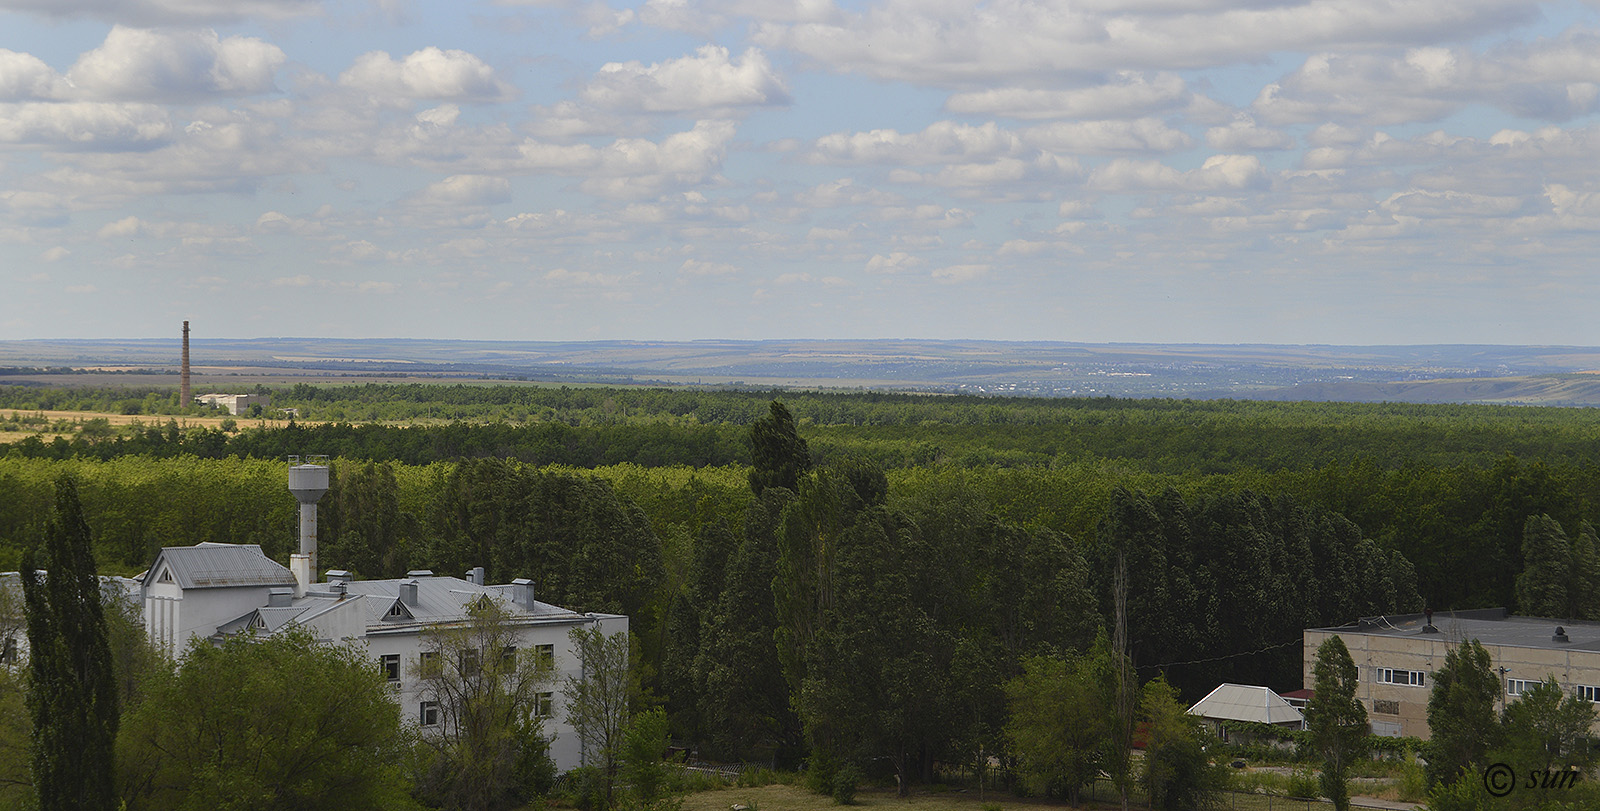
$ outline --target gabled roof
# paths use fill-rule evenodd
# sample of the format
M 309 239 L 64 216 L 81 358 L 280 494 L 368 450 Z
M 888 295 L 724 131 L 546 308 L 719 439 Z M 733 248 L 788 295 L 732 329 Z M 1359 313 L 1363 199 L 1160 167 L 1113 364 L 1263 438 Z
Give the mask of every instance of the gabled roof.
M 206 542 L 191 547 L 166 547 L 160 551 L 145 577 L 145 586 L 166 581 L 168 576 L 182 589 L 246 586 L 268 586 L 293 585 L 295 581 L 289 569 L 265 556 L 258 544 L 226 544 Z
M 1216 720 L 1232 720 L 1276 724 L 1299 724 L 1305 719 L 1302 713 L 1269 688 L 1261 686 L 1240 685 L 1224 683 L 1218 687 L 1188 710 L 1189 714 Z

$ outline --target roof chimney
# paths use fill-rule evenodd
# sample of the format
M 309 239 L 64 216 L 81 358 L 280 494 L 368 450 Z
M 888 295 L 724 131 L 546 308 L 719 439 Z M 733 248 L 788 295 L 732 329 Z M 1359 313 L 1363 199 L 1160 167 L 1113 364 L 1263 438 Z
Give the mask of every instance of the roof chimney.
M 478 566 L 466 571 L 466 579 L 472 584 L 481 586 L 485 584 L 486 574 L 485 567 Z
M 1552 642 L 1563 643 L 1571 642 L 1563 626 L 1557 626 L 1554 634 L 1552 637 Z
M 294 590 L 286 587 L 270 588 L 268 595 L 268 607 L 287 607 L 291 605 L 294 594 Z
M 399 589 L 399 597 L 401 602 L 407 606 L 416 607 L 418 604 L 418 582 L 414 579 L 408 579 L 401 583 Z
M 533 581 L 525 578 L 520 578 L 512 581 L 512 595 L 514 604 L 530 612 L 536 609 L 536 593 Z

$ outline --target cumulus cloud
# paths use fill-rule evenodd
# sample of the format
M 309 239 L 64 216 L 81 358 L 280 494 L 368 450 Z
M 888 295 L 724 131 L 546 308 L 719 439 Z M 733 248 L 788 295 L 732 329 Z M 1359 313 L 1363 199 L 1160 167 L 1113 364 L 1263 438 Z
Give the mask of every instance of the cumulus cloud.
M 1314 53 L 1293 73 L 1263 88 L 1251 108 L 1274 124 L 1336 121 L 1390 124 L 1439 120 L 1471 104 L 1486 104 L 1514 114 L 1537 119 L 1563 121 L 1600 111 L 1600 36 L 1584 32 L 1569 32 L 1560 38 L 1504 45 L 1480 54 L 1467 49 L 1427 46 L 1411 48 L 1398 55 L 1374 53 Z
M 852 133 L 836 133 L 817 139 L 810 152 L 812 162 L 832 164 L 880 164 L 923 165 L 992 159 L 1019 154 L 1023 149 L 1022 140 L 1016 133 L 1002 129 L 992 122 L 976 126 L 941 120 L 918 133 L 901 133 L 891 128 Z
M 1111 154 L 1137 152 L 1170 152 L 1190 148 L 1194 139 L 1181 131 L 1172 128 L 1156 118 L 1143 118 L 1130 121 L 1118 120 L 1074 122 L 1061 122 L 1029 128 L 1019 135 L 1024 142 L 1041 149 L 1070 153 Z
M 945 103 L 945 110 L 959 114 L 1031 119 L 1070 118 L 1093 119 L 1135 118 L 1180 107 L 1189 101 L 1190 94 L 1183 79 L 1172 73 L 1147 74 L 1136 71 L 1120 71 L 1102 84 L 1064 90 L 1008 87 L 962 92 L 951 95 Z
M 923 258 L 901 251 L 897 251 L 886 254 L 874 254 L 867 262 L 864 269 L 870 273 L 898 273 L 913 269 L 927 263 Z
M 0 100 L 20 101 L 27 100 L 43 100 L 61 98 L 68 92 L 69 86 L 62 77 L 41 60 L 30 54 L 0 49 Z
M 0 143 L 45 145 L 54 147 L 110 150 L 127 149 L 145 149 L 168 140 L 173 135 L 173 128 L 165 110 L 154 105 L 87 102 L 26 102 L 22 103 L 0 103 Z
M 1270 180 L 1259 159 L 1252 155 L 1214 155 L 1206 160 L 1199 169 L 1182 171 L 1158 162 L 1118 159 L 1092 171 L 1088 182 L 1090 187 L 1106 192 L 1130 192 L 1143 190 L 1204 192 L 1229 190 L 1238 191 L 1265 187 Z
M 741 268 L 732 264 L 699 260 L 690 258 L 684 261 L 679 269 L 680 273 L 690 276 L 725 276 L 739 273 Z
M 515 94 L 515 88 L 496 77 L 493 69 L 476 56 L 461 50 L 444 50 L 430 45 L 399 60 L 382 51 L 369 52 L 357 58 L 352 66 L 338 77 L 341 85 L 364 91 L 385 104 L 408 104 L 416 100 L 467 102 L 493 102 L 510 100 Z
M 990 266 L 986 264 L 959 264 L 943 267 L 932 271 L 931 275 L 934 279 L 943 283 L 955 283 L 971 281 L 984 275 L 990 270 Z
M 726 148 L 737 128 L 730 120 L 699 121 L 691 130 L 670 135 L 658 142 L 633 138 L 619 139 L 606 146 L 583 144 L 556 144 L 533 140 L 524 141 L 519 148 L 521 159 L 516 164 L 520 170 L 584 176 L 583 189 L 602 196 L 624 198 L 660 193 L 670 184 L 694 184 L 710 178 L 720 167 Z
M 505 178 L 480 175 L 454 175 L 431 184 L 416 197 L 416 202 L 427 205 L 452 206 L 485 206 L 508 202 L 512 198 L 510 181 Z
M 581 95 L 585 101 L 603 108 L 654 113 L 678 113 L 732 110 L 743 107 L 787 105 L 790 101 L 789 93 L 760 49 L 749 48 L 736 60 L 731 60 L 728 49 L 714 45 L 704 45 L 692 55 L 646 66 L 636 61 L 606 63 L 583 89 Z
M 1295 138 L 1281 130 L 1259 127 L 1253 119 L 1241 118 L 1226 126 L 1209 128 L 1206 133 L 1206 144 L 1213 149 L 1227 151 L 1259 151 L 1292 149 L 1296 144 Z
M 245 96 L 274 91 L 274 75 L 287 59 L 282 49 L 259 39 L 235 36 L 222 39 L 213 31 L 157 31 L 115 26 L 100 46 L 82 55 L 65 75 L 78 97 L 114 101 L 180 101 L 215 96 Z
M 1493 33 L 1538 15 L 1538 6 L 1522 0 L 1262 0 L 1245 5 L 1229 2 L 1098 4 L 997 0 L 978 6 L 910 0 L 881 0 L 862 11 L 840 12 L 835 20 L 812 22 L 758 21 L 753 37 L 758 44 L 795 51 L 831 69 L 888 79 L 943 86 L 1017 79 L 1095 75 L 1111 64 L 1134 70 L 1192 69 L 1264 58 L 1275 52 L 1333 48 L 1366 49 Z

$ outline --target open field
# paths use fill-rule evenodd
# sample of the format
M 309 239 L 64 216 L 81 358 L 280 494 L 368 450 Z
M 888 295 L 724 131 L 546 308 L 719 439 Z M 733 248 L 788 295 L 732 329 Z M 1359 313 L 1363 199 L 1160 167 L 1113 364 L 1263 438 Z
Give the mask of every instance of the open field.
M 220 416 L 212 417 L 149 415 L 129 415 L 79 411 L 0 409 L 0 420 L 8 420 L 14 415 L 25 418 L 42 416 L 49 422 L 48 426 L 21 426 L 21 430 L 0 430 L 0 444 L 19 442 L 29 436 L 50 437 L 75 433 L 81 424 L 90 420 L 104 419 L 113 427 L 142 426 L 165 426 L 169 420 L 175 420 L 181 430 L 193 427 L 220 428 L 225 420 L 233 420 L 240 428 L 253 427 L 282 427 L 288 423 L 283 419 L 261 419 Z M 70 423 L 70 431 L 55 430 L 63 423 Z M 315 424 L 315 421 L 302 421 L 302 424 Z M 4 428 L 9 428 L 11 424 L 4 424 Z

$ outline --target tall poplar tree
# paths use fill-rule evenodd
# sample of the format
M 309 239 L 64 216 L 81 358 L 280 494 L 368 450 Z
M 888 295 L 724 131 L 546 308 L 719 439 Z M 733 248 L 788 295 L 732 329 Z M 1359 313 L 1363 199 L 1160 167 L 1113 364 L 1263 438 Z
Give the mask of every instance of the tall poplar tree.
M 1313 669 L 1315 693 L 1307 708 L 1306 718 L 1316 750 L 1322 758 L 1321 791 L 1339 811 L 1349 809 L 1348 771 L 1353 762 L 1364 754 L 1368 715 L 1356 695 L 1358 671 L 1341 637 L 1331 636 L 1318 648 Z
M 769 487 L 782 487 L 793 491 L 797 490 L 798 480 L 811 466 L 808 445 L 798 434 L 794 418 L 781 401 L 775 400 L 770 403 L 768 416 L 752 423 L 749 434 L 753 465 L 750 475 L 751 490 L 758 496 Z
M 27 703 L 34 725 L 33 778 L 41 811 L 96 811 L 119 806 L 114 784 L 114 748 L 119 718 L 117 690 L 88 527 L 78 497 L 76 481 L 64 475 L 55 483 L 55 508 L 49 519 L 43 551 L 26 549 L 21 561 L 31 677 Z

